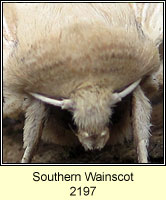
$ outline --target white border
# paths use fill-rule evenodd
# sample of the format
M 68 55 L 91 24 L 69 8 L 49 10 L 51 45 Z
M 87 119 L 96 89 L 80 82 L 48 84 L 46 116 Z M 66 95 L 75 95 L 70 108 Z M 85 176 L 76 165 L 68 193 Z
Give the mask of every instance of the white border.
M 1 1 L 1 161 L 0 165 L 3 166 L 164 166 L 165 164 L 165 158 L 166 154 L 165 143 L 165 103 L 165 1 L 133 1 L 133 3 L 143 3 L 141 2 L 148 3 L 164 3 L 164 54 L 163 65 L 164 87 L 163 85 L 164 91 L 164 134 L 163 132 L 164 136 L 163 138 L 164 142 L 164 164 L 122 164 L 55 164 L 31 164 L 12 164 L 14 163 L 9 164 L 5 163 L 7 164 L 2 163 L 2 159 L 3 157 L 2 153 L 3 151 L 2 146 L 3 148 L 2 140 L 3 142 L 2 133 L 3 133 L 2 128 L 2 122 L 3 116 L 2 112 L 3 106 L 2 104 L 3 100 L 2 87 L 2 83 L 3 75 L 2 77 L 3 71 L 3 62 L 3 52 L 2 54 L 3 48 L 3 37 L 2 33 L 3 21 L 2 23 L 3 18 L 2 13 L 3 13 L 2 6 L 3 3 L 11 3 L 9 2 L 16 3 L 14 2 L 23 3 L 45 3 L 43 2 L 50 3 L 71 3 L 69 2 L 78 3 L 76 2 L 82 3 L 86 3 L 93 2 L 91 1 Z M 95 3 L 112 3 L 116 2 L 121 3 L 129 3 L 129 1 L 93 1 Z M 130 3 L 132 3 L 131 0 Z

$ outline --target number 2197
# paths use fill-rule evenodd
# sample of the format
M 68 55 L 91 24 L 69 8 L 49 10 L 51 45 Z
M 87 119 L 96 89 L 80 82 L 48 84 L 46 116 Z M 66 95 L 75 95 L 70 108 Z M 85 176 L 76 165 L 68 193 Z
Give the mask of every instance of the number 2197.
M 70 187 L 70 191 L 71 189 L 72 191 L 70 194 L 70 196 L 79 196 L 77 195 L 82 196 L 89 196 L 87 195 L 92 196 L 93 196 L 94 192 L 96 188 L 95 186 L 85 187 L 81 187 L 77 188 L 73 186 L 74 187 Z

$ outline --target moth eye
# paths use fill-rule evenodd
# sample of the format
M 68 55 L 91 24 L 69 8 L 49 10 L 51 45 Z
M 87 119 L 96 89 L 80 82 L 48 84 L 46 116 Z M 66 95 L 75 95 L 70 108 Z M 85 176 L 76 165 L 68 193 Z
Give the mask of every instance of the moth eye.
M 101 134 L 102 137 L 106 135 L 108 133 L 105 131 L 104 130 Z
M 86 132 L 84 132 L 84 136 L 87 137 L 89 137 L 89 134 Z

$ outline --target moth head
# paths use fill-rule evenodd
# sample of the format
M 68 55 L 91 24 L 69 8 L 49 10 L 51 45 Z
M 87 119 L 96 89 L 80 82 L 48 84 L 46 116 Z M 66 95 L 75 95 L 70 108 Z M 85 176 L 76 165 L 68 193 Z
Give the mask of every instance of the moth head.
M 125 89 L 119 93 L 112 93 L 108 94 L 109 91 L 106 92 L 102 90 L 97 92 L 92 90 L 87 90 L 80 91 L 76 93 L 75 97 L 71 97 L 71 99 L 65 99 L 61 101 L 46 97 L 46 96 L 34 93 L 30 93 L 33 97 L 46 103 L 61 107 L 62 109 L 66 109 L 72 112 L 74 121 L 77 126 L 78 130 L 77 136 L 80 142 L 86 150 L 101 149 L 105 146 L 109 138 L 109 131 L 108 126 L 109 120 L 112 114 L 112 109 L 113 105 L 119 102 L 122 98 L 126 96 L 130 93 L 137 87 L 141 80 L 138 80 Z
M 85 150 L 90 150 L 99 149 L 99 150 L 103 148 L 107 142 L 109 138 L 109 130 L 106 126 L 106 128 L 102 130 L 98 135 L 97 132 L 94 134 L 90 134 L 90 133 L 83 130 L 80 130 L 78 134 L 78 138 L 80 142 L 83 146 Z

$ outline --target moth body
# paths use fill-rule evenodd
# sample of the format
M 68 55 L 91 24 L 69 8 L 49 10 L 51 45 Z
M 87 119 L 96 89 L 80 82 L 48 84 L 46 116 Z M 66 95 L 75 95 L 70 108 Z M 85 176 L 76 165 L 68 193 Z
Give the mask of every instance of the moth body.
M 107 142 L 110 134 L 109 125 L 114 106 L 126 96 L 134 91 L 143 80 L 150 76 L 158 70 L 160 63 L 159 53 L 158 48 L 154 42 L 142 31 L 137 22 L 133 11 L 131 7 L 124 4 L 109 4 L 108 9 L 105 4 L 32 4 L 13 5 L 13 9 L 10 4 L 5 7 L 15 16 L 16 32 L 16 41 L 15 46 L 5 61 L 4 68 L 4 92 L 6 104 L 5 111 L 6 115 L 14 116 L 29 109 L 29 114 L 27 114 L 27 125 L 25 129 L 25 134 L 30 129 L 31 125 L 29 121 L 31 116 L 30 107 L 37 104 L 43 113 L 41 120 L 42 123 L 49 115 L 44 107 L 50 104 L 69 110 L 72 114 L 74 123 L 77 127 L 77 137 L 86 150 L 99 149 L 103 148 Z M 26 143 L 25 147 L 29 147 L 30 138 L 25 136 L 23 141 Z M 6 17 L 9 22 L 9 28 L 11 16 Z M 37 114 L 33 117 L 37 122 Z M 14 102 L 13 106 L 7 107 Z M 39 130 L 41 125 L 39 122 Z

